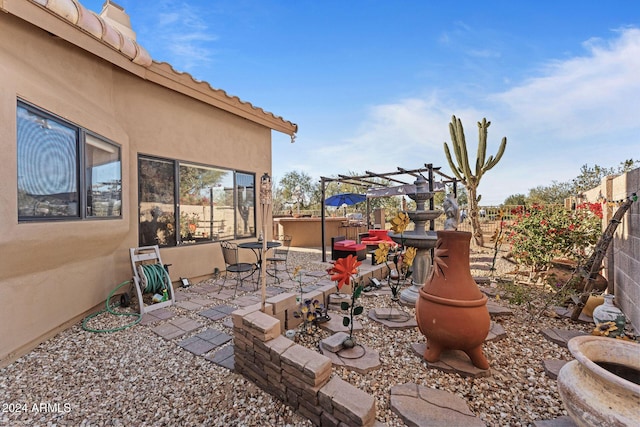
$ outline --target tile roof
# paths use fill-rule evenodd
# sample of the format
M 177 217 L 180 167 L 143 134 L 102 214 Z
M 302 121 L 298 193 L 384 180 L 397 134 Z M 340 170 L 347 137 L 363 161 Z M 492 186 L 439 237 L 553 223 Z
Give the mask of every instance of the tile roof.
M 128 58 L 133 62 L 144 67 L 149 67 L 153 62 L 148 52 L 135 41 L 125 35 L 94 12 L 87 9 L 81 4 L 74 0 L 31 0 L 32 2 L 42 6 L 90 34 L 97 39 L 117 50 L 123 55 Z

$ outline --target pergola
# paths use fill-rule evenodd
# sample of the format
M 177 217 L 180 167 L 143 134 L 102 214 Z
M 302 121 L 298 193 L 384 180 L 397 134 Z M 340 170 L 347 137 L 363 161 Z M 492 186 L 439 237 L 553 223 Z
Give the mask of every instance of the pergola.
M 458 180 L 445 174 L 440 171 L 440 167 L 435 167 L 431 164 L 426 164 L 422 167 L 413 169 L 405 169 L 398 166 L 396 171 L 384 173 L 378 173 L 366 171 L 364 175 L 355 176 L 343 175 L 339 175 L 336 177 L 321 177 L 321 232 L 322 262 L 326 262 L 326 253 L 324 249 L 325 235 L 325 214 L 326 184 L 336 182 L 354 185 L 365 188 L 367 192 L 366 209 L 366 223 L 369 224 L 370 210 L 370 198 L 375 197 L 387 197 L 391 194 L 373 195 L 375 190 L 386 188 L 400 188 L 405 192 L 399 192 L 395 195 L 409 194 L 416 189 L 410 190 L 414 180 L 420 176 L 427 180 L 430 193 L 441 190 L 435 186 L 440 183 L 443 189 L 445 183 L 453 183 L 453 192 L 457 197 L 457 184 Z M 434 209 L 434 199 L 429 199 L 429 209 Z M 437 184 L 434 180 L 435 173 L 442 178 Z M 433 220 L 430 227 L 433 229 Z

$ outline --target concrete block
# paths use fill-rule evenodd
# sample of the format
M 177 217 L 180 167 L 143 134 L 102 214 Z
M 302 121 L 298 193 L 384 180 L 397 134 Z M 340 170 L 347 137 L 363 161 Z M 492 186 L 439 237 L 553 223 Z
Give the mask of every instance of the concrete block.
M 254 345 L 254 358 L 255 356 L 257 361 L 259 359 L 264 362 L 265 361 L 269 361 L 270 363 L 270 355 L 268 350 L 263 349 L 256 345 L 255 347 Z
M 243 324 L 248 333 L 264 341 L 272 339 L 280 335 L 280 321 L 272 316 L 259 311 L 257 312 L 253 312 L 247 315 L 243 319 Z
M 349 336 L 346 332 L 338 332 L 322 340 L 321 343 L 324 349 L 326 349 L 331 352 L 335 353 L 342 349 L 344 340 Z
M 245 350 L 249 348 L 253 349 L 253 344 L 252 339 L 248 338 L 242 334 L 234 334 L 233 341 L 234 341 L 234 345 L 241 346 L 241 350 Z
M 260 303 L 254 304 L 235 310 L 232 314 L 232 320 L 235 327 L 242 327 L 242 319 L 247 315 L 256 311 L 260 311 L 262 307 Z
M 312 377 L 304 374 L 304 373 L 289 365 L 282 363 L 282 373 L 283 381 L 285 381 L 292 387 L 296 388 L 301 393 L 306 389 L 316 388 L 311 394 L 318 392 L 316 391 L 327 382 L 331 375 L 331 371 L 321 373 L 320 375 Z M 309 398 L 317 399 L 313 395 L 309 395 Z
M 267 299 L 266 302 L 272 305 L 273 309 L 272 313 L 275 314 L 283 313 L 287 308 L 292 306 L 296 306 L 296 293 L 283 293 L 274 296 Z
M 282 369 L 279 367 L 276 368 L 272 365 L 265 365 L 263 368 L 268 379 L 270 383 L 273 383 L 276 388 L 282 388 L 284 391 L 286 388 L 282 383 Z
M 327 284 L 319 287 L 316 290 L 323 293 L 323 304 L 327 305 L 328 303 L 328 295 L 337 292 L 337 287 L 333 281 L 331 284 Z
M 321 423 L 320 425 L 324 427 L 338 427 L 341 421 L 334 417 L 331 413 L 327 411 L 323 411 L 321 415 Z
M 322 303 L 323 303 L 324 299 L 324 293 L 318 290 L 313 290 L 302 295 L 302 303 L 307 300 L 317 300 Z
M 286 330 L 286 309 L 285 311 L 278 313 L 274 314 L 273 317 L 279 320 L 280 324 L 280 333 L 283 334 Z
M 323 395 L 331 399 L 334 410 L 333 415 L 340 419 L 340 413 L 345 414 L 349 420 L 340 420 L 350 425 L 364 426 L 374 422 L 375 416 L 375 400 L 372 396 L 355 387 L 338 377 L 334 376 L 326 385 L 319 390 L 319 399 Z
M 270 378 L 268 375 L 267 379 L 269 383 L 269 386 L 270 390 L 275 390 L 279 391 L 284 395 L 286 395 L 287 388 L 283 382 L 282 383 L 281 379 L 276 381 L 277 380 Z
M 282 362 L 287 365 L 291 366 L 303 373 L 307 364 L 313 365 L 316 369 L 321 371 L 328 362 L 329 370 L 331 366 L 331 362 L 329 358 L 305 347 L 297 344 L 287 349 L 282 355 Z M 316 375 L 315 371 L 312 375 Z
M 285 369 L 283 369 L 282 381 L 288 389 L 295 391 L 299 397 L 299 400 L 306 400 L 311 402 L 315 405 L 318 405 L 318 390 L 323 386 L 326 381 L 319 385 L 315 386 L 308 384 L 301 380 L 293 374 Z
M 288 389 L 286 393 L 286 403 L 293 408 L 293 409 L 297 411 L 299 405 L 298 402 L 298 395 L 294 390 L 290 389 Z
M 286 310 L 286 329 L 296 329 L 299 325 L 303 323 L 303 319 L 301 318 L 296 318 L 293 313 L 297 310 L 297 306 L 296 308 Z
M 314 425 L 319 426 L 321 425 L 321 419 L 320 414 L 317 414 L 312 411 L 312 407 L 308 406 L 305 400 L 299 400 L 298 413 L 311 421 Z
M 265 342 L 265 346 L 270 349 L 271 361 L 275 364 L 281 364 L 280 357 L 285 351 L 296 343 L 281 335 L 272 340 Z

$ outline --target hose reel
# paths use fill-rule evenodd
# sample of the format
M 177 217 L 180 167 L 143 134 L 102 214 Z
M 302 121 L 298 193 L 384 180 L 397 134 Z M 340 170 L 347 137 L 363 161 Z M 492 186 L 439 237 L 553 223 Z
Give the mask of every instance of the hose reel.
M 144 293 L 162 293 L 163 289 L 167 289 L 167 284 L 168 276 L 165 267 L 161 264 L 158 263 L 154 264 L 138 264 L 138 274 L 140 278 L 140 284 Z
M 130 248 L 131 264 L 132 264 L 134 288 L 137 294 L 141 314 L 162 308 L 170 306 L 175 303 L 175 298 L 172 283 L 166 268 L 160 257 L 159 247 L 156 245 L 146 247 Z M 154 304 L 145 304 L 143 300 L 143 294 L 159 294 L 163 296 L 161 302 L 153 298 Z

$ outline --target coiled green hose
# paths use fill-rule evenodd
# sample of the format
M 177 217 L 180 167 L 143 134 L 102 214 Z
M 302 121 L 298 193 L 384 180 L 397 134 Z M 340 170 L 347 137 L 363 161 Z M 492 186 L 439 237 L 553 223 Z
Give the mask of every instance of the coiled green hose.
M 142 320 L 142 314 L 138 313 L 126 313 L 114 311 L 110 303 L 112 297 L 122 287 L 130 283 L 130 281 L 125 281 L 120 284 L 114 289 L 110 293 L 106 301 L 106 308 L 90 315 L 85 318 L 82 323 L 82 329 L 89 332 L 100 333 L 109 333 L 119 331 L 128 328 L 137 324 Z M 116 328 L 106 329 L 96 329 L 88 327 L 87 324 L 91 319 L 105 312 L 108 312 L 117 316 L 135 316 L 136 320 L 133 322 Z M 115 307 L 119 306 L 119 303 L 114 306 Z
M 120 288 L 130 283 L 130 281 L 125 281 L 120 284 L 114 289 L 110 293 L 106 301 L 106 307 L 105 309 L 90 315 L 85 318 L 82 323 L 82 328 L 87 331 L 98 333 L 107 333 L 119 331 L 135 325 L 141 321 L 142 315 L 138 313 L 126 313 L 114 311 L 110 303 L 112 297 Z M 140 273 L 144 275 L 145 288 L 143 293 L 161 293 L 167 286 L 168 275 L 166 270 L 163 265 L 157 263 L 155 264 L 148 264 L 140 265 L 142 270 Z M 96 329 L 88 327 L 87 324 L 91 319 L 105 312 L 118 316 L 137 316 L 134 322 L 116 328 L 106 329 Z M 119 303 L 113 306 L 118 307 Z
M 144 275 L 146 276 L 146 286 L 144 290 L 145 293 L 161 293 L 163 289 L 166 289 L 166 282 L 165 280 L 167 273 L 163 265 L 157 263 L 155 264 L 145 264 L 140 266 Z

